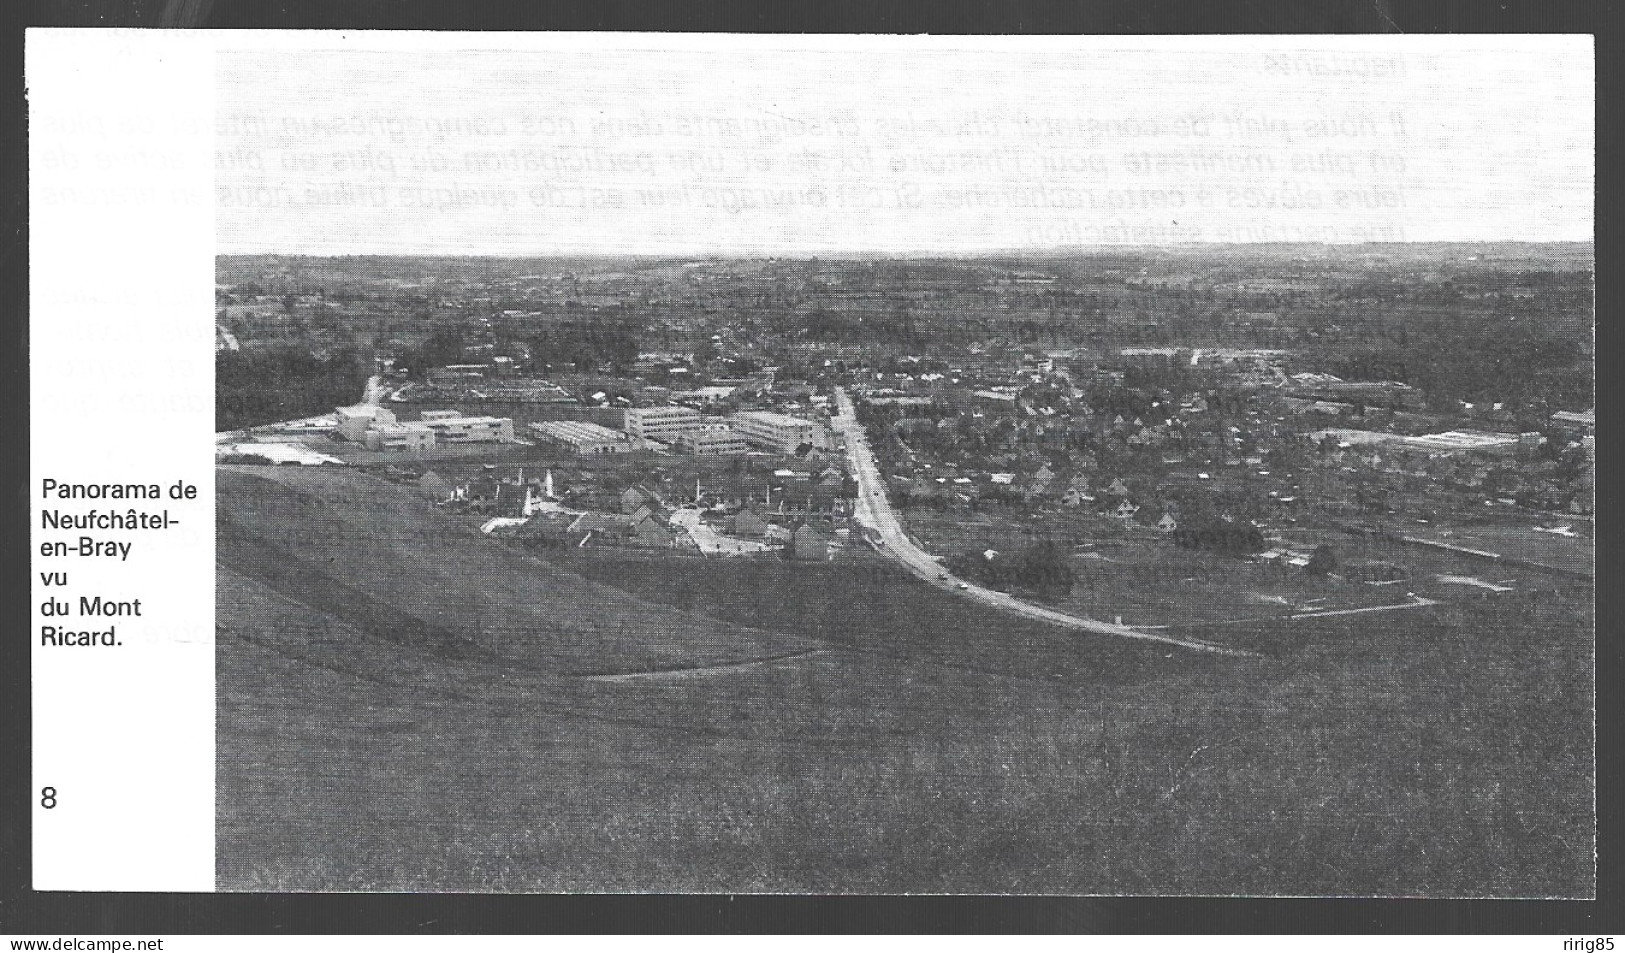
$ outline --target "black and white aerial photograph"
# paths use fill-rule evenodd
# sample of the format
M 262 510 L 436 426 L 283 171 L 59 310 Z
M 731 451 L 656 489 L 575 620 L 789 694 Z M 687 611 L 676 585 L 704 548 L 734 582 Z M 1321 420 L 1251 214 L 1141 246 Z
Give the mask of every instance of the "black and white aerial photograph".
M 215 59 L 216 877 L 220 891 L 1512 898 L 1596 896 L 1594 535 L 1593 52 L 1589 36 L 962 37 L 627 34 L 359 34 L 224 43 Z

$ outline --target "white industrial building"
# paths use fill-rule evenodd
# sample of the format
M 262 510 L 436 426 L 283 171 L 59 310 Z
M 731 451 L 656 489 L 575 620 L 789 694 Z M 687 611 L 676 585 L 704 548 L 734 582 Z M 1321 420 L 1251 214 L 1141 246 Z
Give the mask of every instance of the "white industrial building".
M 560 420 L 533 423 L 529 425 L 529 430 L 542 440 L 567 447 L 576 453 L 584 455 L 592 454 L 623 453 L 641 448 L 643 440 L 587 421 Z
M 356 406 L 336 408 L 335 414 L 337 430 L 340 437 L 353 442 L 364 442 L 366 431 L 375 426 L 394 425 L 397 417 L 389 410 L 381 406 L 365 404 Z
M 735 414 L 730 421 L 731 426 L 752 446 L 784 453 L 793 453 L 804 444 L 813 444 L 818 427 L 813 421 L 780 413 L 764 411 L 748 411 Z
M 414 422 L 386 424 L 369 428 L 364 434 L 364 443 L 369 450 L 411 450 L 432 449 L 436 443 L 436 435 L 425 424 Z
M 360 443 L 373 450 L 413 450 L 430 449 L 438 445 L 489 442 L 509 443 L 514 441 L 511 418 L 464 416 L 457 410 L 424 411 L 419 422 L 399 422 L 392 411 L 376 405 L 359 405 L 335 409 L 337 434 L 344 439 Z
M 431 412 L 424 412 L 421 424 L 434 432 L 437 444 L 457 444 L 486 442 L 509 443 L 514 442 L 512 419 L 483 416 L 439 416 L 432 418 L 428 416 Z
M 683 406 L 655 406 L 649 407 L 628 408 L 625 412 L 624 429 L 629 436 L 671 443 L 678 434 L 705 426 L 704 416 L 696 409 Z
M 671 438 L 671 442 L 681 450 L 687 453 L 699 455 L 720 455 L 746 452 L 749 447 L 745 437 L 725 424 L 708 424 L 679 432 Z

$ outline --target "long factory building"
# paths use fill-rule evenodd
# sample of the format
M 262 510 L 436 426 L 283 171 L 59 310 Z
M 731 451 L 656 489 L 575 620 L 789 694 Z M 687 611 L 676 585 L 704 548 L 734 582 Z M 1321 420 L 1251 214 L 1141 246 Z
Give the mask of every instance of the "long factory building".
M 726 422 L 687 406 L 655 406 L 626 409 L 624 427 L 626 434 L 635 439 L 648 439 L 670 444 L 691 453 L 738 453 L 753 448 L 782 453 L 793 453 L 803 445 L 817 442 L 818 425 L 811 420 L 768 411 L 747 411 L 734 414 Z
M 644 443 L 642 439 L 586 421 L 559 420 L 530 423 L 529 430 L 543 440 L 566 447 L 580 455 L 624 453 L 641 448 Z

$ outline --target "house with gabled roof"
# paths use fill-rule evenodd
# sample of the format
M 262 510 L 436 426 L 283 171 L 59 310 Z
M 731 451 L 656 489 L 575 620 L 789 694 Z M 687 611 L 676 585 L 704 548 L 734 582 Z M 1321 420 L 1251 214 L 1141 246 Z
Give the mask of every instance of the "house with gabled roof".
M 626 517 L 621 515 L 598 513 L 583 513 L 575 519 L 568 528 L 570 536 L 578 546 L 590 545 L 598 541 L 613 545 L 620 543 L 626 535 L 629 527 Z
M 424 494 L 438 500 L 443 500 L 450 496 L 455 488 L 451 483 L 432 470 L 427 470 L 417 479 L 416 484 Z
M 813 561 L 821 561 L 830 559 L 830 549 L 828 540 L 817 530 L 809 524 L 803 522 L 792 534 L 788 547 L 788 553 L 791 559 Z
M 623 491 L 620 498 L 620 505 L 623 513 L 630 514 L 634 512 L 641 506 L 656 507 L 659 502 L 658 496 L 648 489 L 640 485 L 629 487 Z
M 1043 494 L 1047 491 L 1055 476 L 1054 471 L 1046 463 L 1028 479 L 1022 493 L 1026 499 L 1031 500 Z
M 540 509 L 543 499 L 536 484 L 517 480 L 512 482 L 504 481 L 499 485 L 495 501 L 496 511 L 499 516 L 511 518 L 527 518 Z
M 654 548 L 669 548 L 675 544 L 675 534 L 652 514 L 645 513 L 642 517 L 632 520 L 627 535 L 629 544 Z
M 748 503 L 729 520 L 728 527 L 729 533 L 734 536 L 750 538 L 758 538 L 768 534 L 770 525 L 754 503 Z

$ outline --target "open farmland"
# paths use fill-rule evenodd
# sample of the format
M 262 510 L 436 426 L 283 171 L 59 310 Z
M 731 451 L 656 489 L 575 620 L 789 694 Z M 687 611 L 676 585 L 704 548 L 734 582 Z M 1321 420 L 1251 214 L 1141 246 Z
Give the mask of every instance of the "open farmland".
M 1053 539 L 1064 545 L 1075 580 L 1070 593 L 1045 602 L 1062 611 L 1090 618 L 1122 618 L 1126 625 L 1145 627 L 1194 626 L 1266 619 L 1302 612 L 1364 608 L 1405 602 L 1406 587 L 1374 587 L 1340 579 L 1308 577 L 1301 569 L 1261 565 L 1238 556 L 1175 547 L 1170 537 L 1143 526 L 1130 526 L 1110 517 L 1072 516 L 1060 530 L 985 516 L 961 518 L 917 511 L 909 515 L 909 529 L 935 553 L 995 551 L 1002 554 L 1018 553 L 1039 539 Z M 1252 641 L 1247 630 L 1212 628 L 1215 641 L 1229 645 L 1239 639 Z
M 380 480 L 330 468 L 219 469 L 219 883 L 223 889 L 1044 892 L 1579 895 L 1591 892 L 1590 620 L 1553 605 L 1509 617 L 1478 605 L 1449 606 L 1397 627 L 1322 620 L 1296 653 L 1277 658 L 1228 659 L 1164 651 L 1015 621 L 902 579 L 869 557 L 801 567 L 773 559 L 536 556 L 490 539 Z

